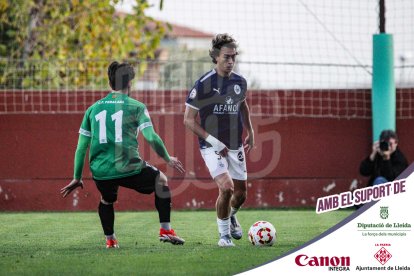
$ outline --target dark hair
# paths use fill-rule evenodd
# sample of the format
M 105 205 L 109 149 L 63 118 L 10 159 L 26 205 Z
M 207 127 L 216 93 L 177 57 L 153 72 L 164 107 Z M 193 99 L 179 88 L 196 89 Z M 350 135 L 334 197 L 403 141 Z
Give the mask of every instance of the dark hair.
M 108 69 L 108 73 L 109 83 L 112 89 L 116 91 L 120 90 L 124 90 L 129 87 L 128 86 L 129 81 L 130 81 L 135 78 L 135 73 L 134 69 L 130 64 L 126 63 L 118 63 L 116 60 L 109 65 Z
M 212 40 L 212 48 L 209 50 L 209 54 L 212 59 L 212 62 L 216 64 L 218 62 L 214 59 L 219 55 L 221 47 L 236 48 L 237 48 L 237 42 L 233 37 L 226 33 L 222 34 L 217 34 Z
M 392 138 L 394 138 L 398 143 L 398 137 L 395 131 L 391 130 L 383 130 L 380 135 L 380 141 L 387 141 L 387 142 Z

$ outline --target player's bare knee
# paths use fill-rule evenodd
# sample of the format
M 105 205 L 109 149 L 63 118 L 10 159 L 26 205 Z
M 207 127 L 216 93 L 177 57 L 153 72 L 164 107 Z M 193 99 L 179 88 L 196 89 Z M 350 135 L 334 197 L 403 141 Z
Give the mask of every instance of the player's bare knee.
M 234 190 L 233 186 L 231 185 L 224 185 L 219 188 L 219 190 L 221 197 L 228 199 L 229 199 L 233 196 Z

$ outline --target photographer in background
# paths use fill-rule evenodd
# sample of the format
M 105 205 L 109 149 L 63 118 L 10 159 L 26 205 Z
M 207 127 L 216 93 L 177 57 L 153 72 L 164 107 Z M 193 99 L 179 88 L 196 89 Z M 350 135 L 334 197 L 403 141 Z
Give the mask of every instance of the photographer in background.
M 392 181 L 408 167 L 408 161 L 398 147 L 398 136 L 393 130 L 385 130 L 381 132 L 379 141 L 374 142 L 372 146 L 372 153 L 360 163 L 360 174 L 364 176 L 369 176 L 370 178 L 367 186 L 371 186 Z

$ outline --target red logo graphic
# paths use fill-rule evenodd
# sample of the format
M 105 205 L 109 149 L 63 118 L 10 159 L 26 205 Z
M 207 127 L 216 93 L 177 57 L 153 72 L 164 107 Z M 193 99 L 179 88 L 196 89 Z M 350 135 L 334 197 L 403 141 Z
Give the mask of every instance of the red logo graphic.
M 374 256 L 383 266 L 392 256 L 383 246 Z

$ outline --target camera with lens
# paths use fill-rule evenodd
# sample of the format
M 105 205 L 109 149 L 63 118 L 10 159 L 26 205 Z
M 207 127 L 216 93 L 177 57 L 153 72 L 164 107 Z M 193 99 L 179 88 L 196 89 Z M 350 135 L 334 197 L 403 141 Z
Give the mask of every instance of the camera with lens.
M 379 147 L 381 151 L 388 151 L 390 149 L 390 145 L 389 141 L 380 141 Z

